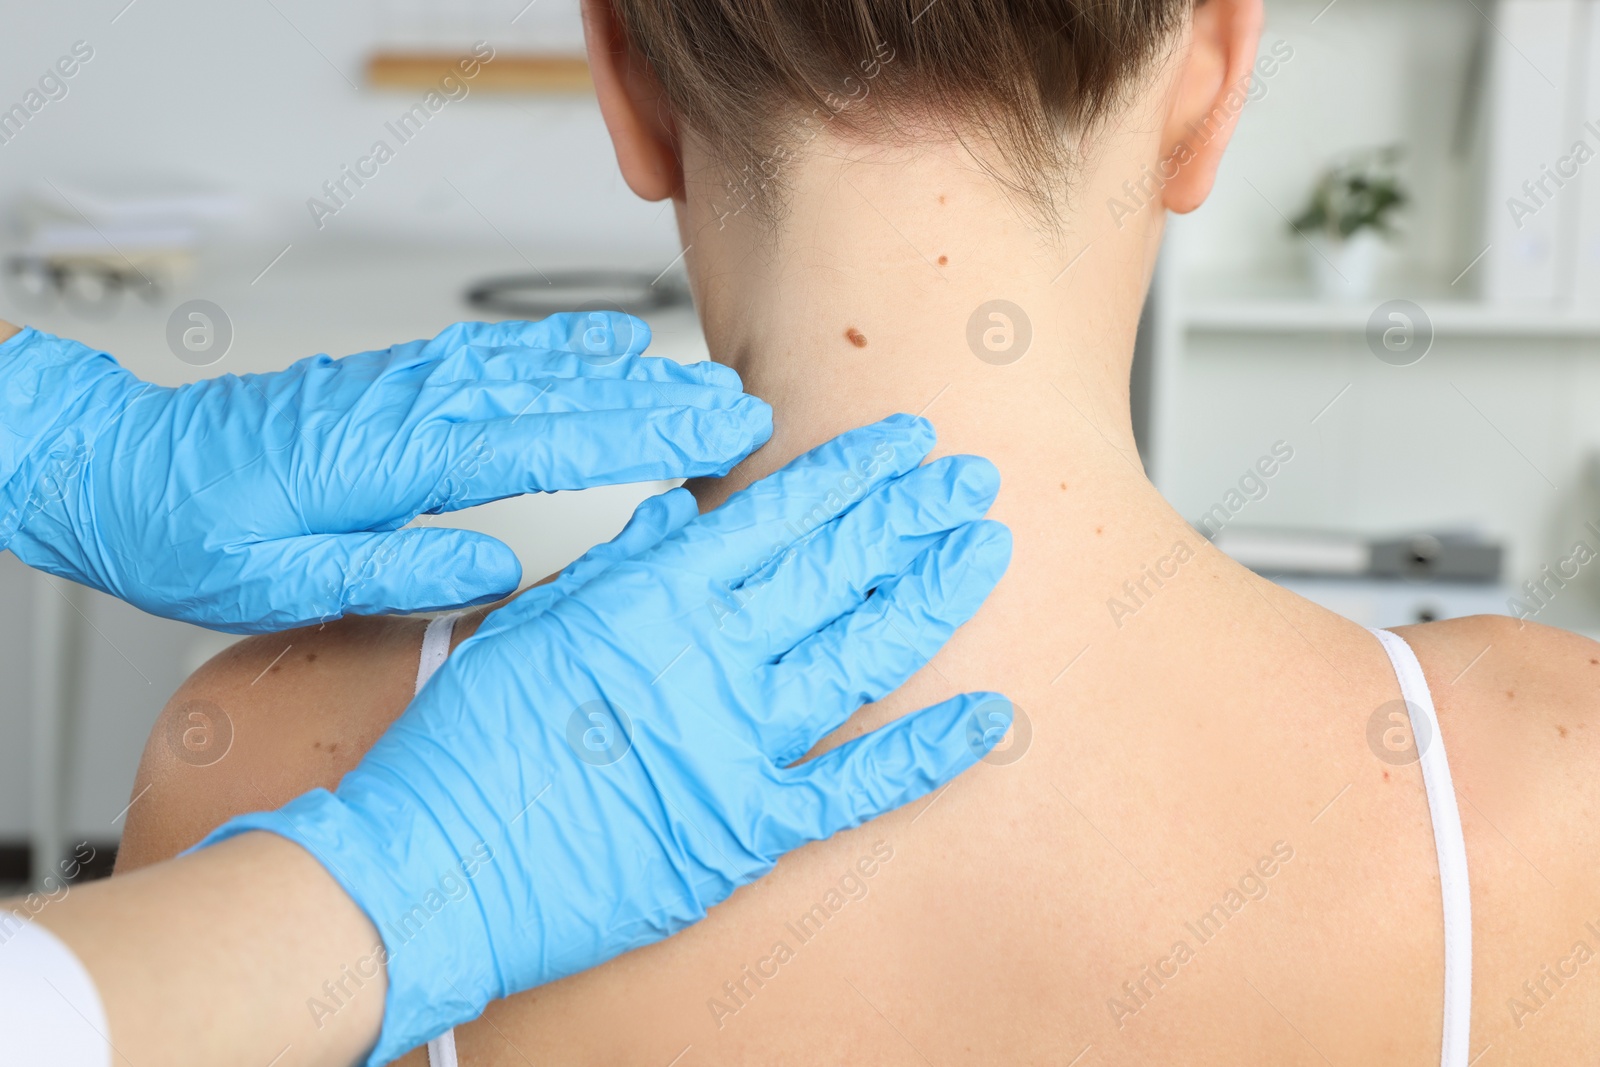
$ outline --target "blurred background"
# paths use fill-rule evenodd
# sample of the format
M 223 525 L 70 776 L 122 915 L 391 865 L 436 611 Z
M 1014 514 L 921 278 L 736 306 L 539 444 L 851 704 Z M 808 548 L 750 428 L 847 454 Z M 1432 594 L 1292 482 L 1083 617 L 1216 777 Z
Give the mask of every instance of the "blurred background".
M 1370 626 L 1499 611 L 1599 635 L 1600 427 L 1600 0 L 1268 0 L 1268 26 L 1235 141 L 1210 202 L 1174 224 L 1143 325 L 1133 390 L 1142 451 L 1157 484 L 1204 533 L 1247 564 Z M 245 0 L 89 0 L 71 5 L 12 5 L 0 50 L 0 316 L 104 347 L 140 376 L 163 384 L 280 367 L 308 353 L 344 354 L 433 334 L 462 317 L 538 317 L 554 305 L 639 309 L 656 332 L 652 353 L 696 361 L 706 350 L 683 293 L 671 210 L 636 200 L 619 178 L 583 66 L 576 0 Z M 230 639 L 151 616 L 0 558 L 0 886 L 48 876 L 71 843 L 89 841 L 110 861 L 150 724 L 177 684 Z M 619 527 L 650 485 L 503 502 L 448 519 L 496 534 L 516 547 L 531 578 L 557 569 Z M 1127 209 L 1154 194 L 1158 174 L 1127 186 Z

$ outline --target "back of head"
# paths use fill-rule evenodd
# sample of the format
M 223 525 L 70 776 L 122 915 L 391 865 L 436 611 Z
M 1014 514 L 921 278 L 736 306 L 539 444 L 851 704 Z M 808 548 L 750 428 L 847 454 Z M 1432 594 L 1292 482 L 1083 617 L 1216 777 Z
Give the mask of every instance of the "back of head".
M 712 152 L 763 190 L 774 184 L 786 159 L 823 130 L 878 141 L 913 139 L 933 131 L 963 139 L 978 137 L 994 147 L 1001 179 L 1045 209 L 1055 205 L 1055 189 L 1074 163 L 1073 143 L 1114 110 L 1124 91 L 1161 58 L 1187 20 L 1194 0 L 613 0 L 621 26 L 658 81 L 674 120 L 708 142 Z

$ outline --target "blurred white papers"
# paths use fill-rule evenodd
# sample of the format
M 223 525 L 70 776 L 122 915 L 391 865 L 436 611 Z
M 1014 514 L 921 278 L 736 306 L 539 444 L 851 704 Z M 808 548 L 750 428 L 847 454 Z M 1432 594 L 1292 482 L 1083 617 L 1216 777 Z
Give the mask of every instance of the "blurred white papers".
M 102 261 L 118 264 L 185 259 L 246 213 L 245 199 L 233 193 L 187 185 L 180 180 L 127 180 L 109 184 L 52 180 L 39 185 L 19 199 L 14 217 L 23 239 L 22 255 L 49 261 Z

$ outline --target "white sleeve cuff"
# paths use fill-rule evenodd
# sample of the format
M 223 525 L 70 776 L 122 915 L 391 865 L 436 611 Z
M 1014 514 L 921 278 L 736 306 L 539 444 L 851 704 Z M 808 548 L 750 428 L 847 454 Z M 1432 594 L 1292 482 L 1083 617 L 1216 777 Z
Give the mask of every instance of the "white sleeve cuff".
M 67 945 L 38 924 L 6 911 L 0 911 L 0 1062 L 22 1064 L 59 1064 L 63 1067 L 110 1067 L 112 1061 L 109 1028 L 99 994 L 89 973 Z

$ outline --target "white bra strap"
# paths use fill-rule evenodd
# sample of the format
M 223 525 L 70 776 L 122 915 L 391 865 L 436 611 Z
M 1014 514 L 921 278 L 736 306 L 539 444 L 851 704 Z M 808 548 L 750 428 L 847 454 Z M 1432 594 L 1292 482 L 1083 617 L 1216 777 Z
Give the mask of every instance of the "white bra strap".
M 458 1067 L 457 1053 L 453 1029 L 428 1042 L 426 1047 L 429 1067 Z
M 423 635 L 415 690 L 419 693 L 425 684 L 448 658 L 454 624 L 462 616 L 458 613 L 438 617 L 431 621 Z M 427 1051 L 429 1067 L 459 1067 L 453 1028 L 428 1042 Z
M 450 651 L 450 642 L 455 622 L 461 617 L 461 612 L 438 617 L 432 620 L 424 632 L 414 693 L 420 692 L 424 685 L 447 659 Z
M 1442 891 L 1445 949 L 1444 1016 L 1441 1067 L 1467 1067 L 1470 1037 L 1472 948 L 1471 903 L 1465 846 L 1460 816 L 1443 740 L 1431 694 L 1418 660 L 1409 645 L 1395 633 L 1373 629 L 1393 665 L 1412 722 L 1433 828 Z

